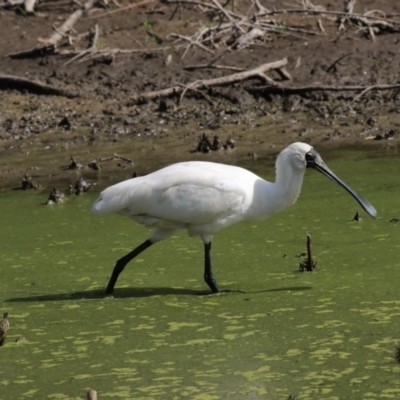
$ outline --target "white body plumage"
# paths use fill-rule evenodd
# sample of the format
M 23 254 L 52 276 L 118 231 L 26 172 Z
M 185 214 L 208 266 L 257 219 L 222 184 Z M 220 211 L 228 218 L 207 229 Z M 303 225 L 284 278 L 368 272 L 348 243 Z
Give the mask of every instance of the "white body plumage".
M 142 224 L 156 229 L 150 239 L 156 241 L 164 239 L 179 229 L 187 229 L 190 236 L 199 235 L 206 241 L 216 232 L 238 222 L 259 220 L 267 218 L 294 203 L 299 195 L 306 166 L 304 159 L 296 165 L 288 164 L 290 152 L 280 154 L 277 160 L 277 180 L 274 184 L 266 181 L 249 171 L 239 167 L 200 161 L 178 163 L 164 168 L 148 175 L 123 181 L 104 190 L 91 209 L 93 213 L 100 216 L 112 213 L 119 213 L 130 217 Z M 290 167 L 291 171 L 284 171 Z

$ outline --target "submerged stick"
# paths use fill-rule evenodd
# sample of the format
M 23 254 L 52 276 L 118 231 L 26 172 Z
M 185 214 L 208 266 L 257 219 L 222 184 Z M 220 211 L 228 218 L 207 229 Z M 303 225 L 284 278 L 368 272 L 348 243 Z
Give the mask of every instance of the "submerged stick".
M 307 258 L 308 256 L 307 263 L 307 270 L 310 271 L 314 268 L 312 268 L 313 266 L 312 254 L 311 247 L 311 237 L 308 233 L 307 236 Z
M 300 272 L 308 271 L 309 272 L 313 271 L 316 267 L 317 262 L 316 264 L 312 258 L 312 253 L 311 238 L 310 234 L 307 234 L 307 259 L 302 262 L 299 264 L 299 268 Z

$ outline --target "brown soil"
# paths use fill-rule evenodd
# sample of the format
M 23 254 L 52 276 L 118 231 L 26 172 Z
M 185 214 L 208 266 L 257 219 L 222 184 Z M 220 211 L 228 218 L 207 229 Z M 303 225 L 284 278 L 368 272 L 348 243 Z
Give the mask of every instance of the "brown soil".
M 142 175 L 160 166 L 186 159 L 199 158 L 260 168 L 260 160 L 271 159 L 286 144 L 297 140 L 308 141 L 317 147 L 353 144 L 395 148 L 400 127 L 400 90 L 370 91 L 353 102 L 360 91 L 305 91 L 301 93 L 289 93 L 273 90 L 256 78 L 224 87 L 215 87 L 200 91 L 187 91 L 182 99 L 178 96 L 137 104 L 131 99 L 137 94 L 233 73 L 229 70 L 211 69 L 184 70 L 184 66 L 208 63 L 227 46 L 221 43 L 209 48 L 214 54 L 194 45 L 185 53 L 188 43 L 171 38 L 171 33 L 192 36 L 204 26 L 216 26 L 222 15 L 191 4 L 180 5 L 166 1 L 154 1 L 119 12 L 108 13 L 118 9 L 110 2 L 108 11 L 97 6 L 75 24 L 70 44 L 67 37 L 60 43 L 59 50 L 80 52 L 90 45 L 89 38 L 77 38 L 98 24 L 100 32 L 96 48 L 136 50 L 130 53 L 99 57 L 82 62 L 71 55 L 43 55 L 34 57 L 14 58 L 7 55 L 31 49 L 39 45 L 38 39 L 50 38 L 54 26 L 60 26 L 78 6 L 72 1 L 43 1 L 37 6 L 35 15 L 28 16 L 19 8 L 0 8 L 0 73 L 23 77 L 67 90 L 78 96 L 71 97 L 37 94 L 28 89 L 1 83 L 2 95 L 0 99 L 0 187 L 4 190 L 19 186 L 25 171 L 47 189 L 56 185 L 63 189 L 82 175 L 102 185 L 131 176 L 135 169 Z M 218 64 L 251 69 L 262 64 L 288 58 L 287 70 L 293 79 L 286 81 L 273 70 L 268 76 L 284 87 L 396 84 L 400 81 L 399 32 L 382 29 L 375 32 L 374 41 L 364 26 L 346 21 L 344 31 L 338 31 L 339 24 L 337 15 L 320 15 L 288 13 L 270 16 L 282 29 L 268 35 L 243 49 L 225 52 L 218 60 Z M 388 0 L 383 1 L 359 0 L 353 11 L 360 14 L 379 9 L 381 20 L 394 21 L 400 28 L 400 3 Z M 229 139 L 234 139 L 236 148 L 201 154 L 194 151 L 203 132 L 211 139 L 218 133 L 222 145 Z M 102 174 L 88 167 L 72 172 L 64 167 L 70 165 L 70 155 L 84 165 L 99 157 L 108 158 L 115 153 L 134 159 L 135 165 L 119 158 L 97 163 L 102 166 Z M 250 0 L 235 0 L 235 12 L 250 15 L 256 11 Z M 316 0 L 329 11 L 343 11 L 343 1 Z M 273 0 L 259 0 L 268 9 L 294 8 Z M 318 34 L 287 30 L 286 27 L 312 31 Z M 325 33 L 318 29 L 318 19 L 322 23 Z M 129 2 L 119 1 L 120 6 L 127 6 Z M 225 9 L 232 10 L 232 5 L 228 4 Z

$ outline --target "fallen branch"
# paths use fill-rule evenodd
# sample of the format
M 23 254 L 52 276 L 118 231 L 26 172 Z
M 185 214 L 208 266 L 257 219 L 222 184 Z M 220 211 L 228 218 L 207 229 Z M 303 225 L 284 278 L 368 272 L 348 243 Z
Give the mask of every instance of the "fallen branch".
M 350 106 L 354 103 L 358 101 L 360 98 L 373 89 L 373 86 L 368 86 L 370 87 L 367 87 L 360 93 L 354 98 L 353 99 L 349 105 Z
M 97 0 L 89 0 L 72 14 L 70 16 L 60 27 L 54 28 L 55 32 L 47 39 L 39 38 L 39 40 L 42 44 L 32 49 L 22 51 L 16 53 L 8 54 L 8 57 L 18 59 L 25 58 L 40 57 L 44 55 L 58 54 L 57 47 L 59 41 L 68 36 L 68 33 L 73 30 L 73 27 L 78 20 L 93 7 Z
M 336 73 L 336 65 L 342 60 L 348 56 L 352 54 L 352 51 L 341 56 L 334 61 L 326 70 L 327 74 L 328 73 L 332 70 L 334 70 Z
M 188 4 L 197 5 L 206 8 L 210 8 L 214 10 L 220 10 L 218 6 L 217 5 L 197 0 L 165 0 L 167 4 L 171 4 L 175 3 L 182 4 Z M 230 17 L 240 18 L 241 16 L 231 11 L 225 10 L 226 14 L 229 14 Z
M 148 49 L 150 48 L 135 49 L 131 49 L 109 48 L 108 47 L 102 48 L 97 48 L 90 51 L 85 50 L 83 51 L 65 50 L 59 51 L 59 55 L 66 56 L 72 56 L 75 58 L 73 60 L 69 60 L 66 64 L 67 64 L 78 59 L 77 63 L 78 62 L 83 62 L 96 59 L 103 58 L 108 58 L 113 59 L 118 54 L 148 53 L 153 52 L 165 52 L 166 50 L 174 48 L 175 49 L 181 46 L 177 46 L 171 47 L 167 46 L 163 47 Z
M 58 54 L 54 45 L 43 45 L 41 46 L 15 53 L 10 53 L 6 56 L 15 59 L 33 58 L 42 57 L 47 55 L 51 55 Z
M 82 51 L 75 56 L 63 65 L 67 66 L 70 62 L 71 63 L 79 58 L 81 59 L 81 61 L 87 57 L 90 58 L 91 54 L 96 52 L 97 50 L 96 44 L 98 40 L 99 34 L 99 28 L 97 23 L 93 34 L 92 42 L 91 46 L 87 49 Z
M 304 35 L 319 35 L 319 33 L 313 30 L 309 30 L 296 27 L 291 27 L 267 17 L 262 17 L 261 11 L 268 11 L 257 1 L 253 3 L 253 8 L 257 8 L 253 15 L 241 14 L 230 11 L 224 7 L 229 3 L 222 5 L 216 0 L 205 2 L 198 0 L 164 0 L 169 4 L 175 3 L 196 6 L 203 10 L 212 10 L 212 13 L 218 13 L 220 17 L 219 22 L 210 27 L 206 26 L 202 27 L 200 31 L 190 36 L 183 36 L 173 32 L 170 36 L 189 42 L 185 51 L 182 56 L 182 60 L 188 52 L 194 45 L 212 54 L 214 49 L 220 51 L 222 46 L 231 50 L 241 50 L 250 46 L 265 42 L 265 40 L 273 40 L 276 35 L 289 36 L 293 36 L 304 40 Z M 221 22 L 225 20 L 229 22 Z M 300 33 L 303 35 L 296 35 Z
M 212 0 L 214 4 L 227 18 L 235 27 L 235 28 L 243 33 L 245 33 L 245 31 L 235 20 L 218 2 L 217 0 Z
M 207 64 L 198 64 L 196 65 L 189 65 L 184 67 L 183 69 L 189 71 L 191 71 L 199 69 L 208 69 L 206 68 L 215 69 L 222 69 L 236 71 L 238 72 L 245 71 L 245 68 L 231 66 Z
M 185 85 L 178 85 L 168 88 L 134 95 L 131 99 L 135 102 L 139 103 L 161 97 L 176 96 L 187 90 L 197 90 L 203 88 L 207 88 L 215 86 L 224 86 L 228 84 L 232 84 L 246 80 L 257 78 L 269 83 L 279 85 L 265 74 L 268 71 L 284 67 L 288 63 L 287 58 L 283 59 L 275 62 L 264 64 L 256 68 L 226 76 L 212 79 L 198 80 Z
M 381 84 L 379 85 L 369 86 L 355 85 L 341 86 L 319 85 L 314 85 L 298 87 L 293 87 L 280 85 L 274 86 L 268 86 L 253 88 L 249 89 L 253 92 L 261 92 L 266 91 L 270 93 L 289 94 L 297 94 L 316 91 L 331 91 L 335 92 L 344 91 L 363 91 L 367 89 L 370 91 L 387 90 L 400 89 L 400 84 Z
M 80 8 L 70 15 L 70 16 L 53 34 L 49 39 L 42 41 L 47 44 L 52 44 L 56 46 L 61 39 L 66 36 L 72 30 L 75 23 L 93 7 L 97 0 L 89 0 Z
M 189 42 L 190 43 L 188 47 L 182 56 L 181 59 L 183 59 L 187 52 L 189 48 L 193 45 L 195 45 L 209 53 L 214 54 L 214 52 L 198 41 L 198 38 L 192 39 L 192 38 L 181 35 L 179 34 L 173 33 L 169 35 L 171 36 L 171 37 L 185 40 Z
M 266 11 L 259 15 L 260 16 L 286 14 L 298 14 L 321 15 L 327 15 L 340 17 L 341 16 L 351 17 L 354 16 L 361 16 L 357 14 L 350 14 L 344 11 L 334 11 L 323 9 L 306 9 L 302 8 L 298 9 L 294 8 L 292 9 L 278 9 Z M 379 20 L 379 18 L 373 16 L 371 11 L 369 11 L 364 14 L 365 17 L 370 17 Z M 378 10 L 374 10 L 375 13 L 379 12 L 382 16 L 384 13 Z M 168 0 L 168 2 L 180 2 L 177 0 Z M 398 16 L 398 14 L 394 14 L 393 16 Z M 385 17 L 391 17 L 389 14 Z M 383 17 L 381 20 L 384 21 Z
M 96 15 L 90 18 L 100 18 L 108 16 L 113 14 L 116 13 L 129 10 L 130 9 L 144 5 L 152 2 L 156 0 L 145 0 L 143 1 L 138 3 L 134 3 L 127 6 L 121 7 L 117 9 L 98 15 Z
M 25 78 L 17 76 L 9 75 L 0 75 L 0 90 L 7 90 L 12 89 L 22 91 L 26 91 L 37 94 L 64 96 L 70 98 L 77 97 L 78 95 L 67 90 L 48 85 L 36 80 L 32 80 Z

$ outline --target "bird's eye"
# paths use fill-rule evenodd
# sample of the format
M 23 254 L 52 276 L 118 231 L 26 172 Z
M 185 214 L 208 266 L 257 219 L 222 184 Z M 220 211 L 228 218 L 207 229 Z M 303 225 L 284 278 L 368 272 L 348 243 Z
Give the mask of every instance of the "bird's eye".
M 309 153 L 306 153 L 305 158 L 307 167 L 312 167 L 312 169 L 315 165 L 315 157 L 311 152 L 307 152 Z
M 315 158 L 309 151 L 307 154 L 306 152 L 305 158 L 307 162 L 311 162 L 315 160 Z

